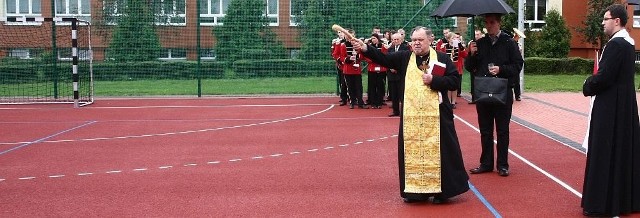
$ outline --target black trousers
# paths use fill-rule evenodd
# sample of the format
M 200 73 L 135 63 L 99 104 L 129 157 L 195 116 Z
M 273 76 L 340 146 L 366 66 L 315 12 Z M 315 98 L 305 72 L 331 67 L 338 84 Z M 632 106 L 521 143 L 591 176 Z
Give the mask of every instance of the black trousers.
M 368 77 L 368 103 L 374 106 L 381 106 L 383 102 L 385 93 L 385 84 L 386 72 L 369 72 Z
M 340 96 L 341 100 L 345 103 L 348 103 L 348 91 L 346 81 L 342 71 L 339 67 L 337 71 L 338 73 L 339 82 L 340 88 Z
M 482 154 L 481 152 L 480 163 L 482 168 L 493 169 L 497 165 L 496 169 L 509 169 L 508 159 L 509 139 L 509 126 L 512 113 L 512 106 L 513 100 L 510 99 L 506 105 L 498 105 L 476 104 L 478 119 L 481 136 Z M 497 143 L 496 147 L 497 153 L 496 165 L 494 165 L 494 139 L 493 137 L 494 123 L 497 134 Z
M 393 113 L 399 115 L 401 111 L 400 110 L 400 104 L 403 99 L 404 91 L 404 81 L 402 80 L 388 80 L 389 97 L 392 102 L 392 105 Z
M 356 75 L 348 74 L 344 74 L 350 99 L 351 101 L 351 105 L 364 105 L 363 96 L 363 92 L 362 94 L 363 89 L 362 84 L 362 77 L 360 74 Z
M 473 73 L 469 73 L 470 81 L 470 91 L 472 99 L 472 101 L 475 100 L 473 95 L 474 87 L 474 81 L 475 77 Z
M 515 95 L 516 100 L 517 99 L 521 97 L 520 87 L 520 83 L 519 78 L 514 84 L 513 91 Z
M 458 85 L 457 94 L 459 97 L 461 94 L 462 87 L 462 83 L 463 75 L 461 74 L 459 74 L 460 78 L 459 78 L 460 80 L 458 81 L 460 81 Z

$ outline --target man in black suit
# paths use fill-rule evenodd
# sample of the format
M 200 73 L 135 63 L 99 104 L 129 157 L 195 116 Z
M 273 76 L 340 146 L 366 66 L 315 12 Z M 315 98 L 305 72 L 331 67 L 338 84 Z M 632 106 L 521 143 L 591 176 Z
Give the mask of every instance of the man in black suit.
M 392 102 L 392 113 L 389 114 L 389 116 L 400 116 L 400 105 L 402 101 L 403 97 L 404 87 L 404 79 L 401 74 L 398 73 L 396 69 L 390 69 L 390 73 L 387 74 L 388 80 L 388 85 L 389 97 Z M 386 53 L 390 54 L 399 51 L 405 50 L 409 50 L 409 47 L 403 43 L 404 39 L 403 35 L 399 33 L 396 33 L 391 36 L 392 42 Z
M 509 96 L 513 96 L 512 88 L 517 74 L 521 71 L 524 61 L 516 43 L 511 36 L 500 30 L 501 20 L 501 14 L 487 14 L 485 17 L 485 25 L 487 29 L 487 35 L 469 46 L 469 55 L 466 59 L 465 64 L 465 68 L 470 72 L 474 73 L 476 77 L 497 77 L 509 79 L 509 86 L 508 91 Z M 480 166 L 469 171 L 473 174 L 492 172 L 495 165 L 500 176 L 509 176 L 508 154 L 509 144 L 509 125 L 512 113 L 513 98 L 508 98 L 508 102 L 504 105 L 492 104 L 476 103 L 476 108 L 481 136 L 482 153 L 480 159 Z M 494 127 L 494 123 L 497 134 L 497 156 L 494 163 L 494 139 L 493 135 Z

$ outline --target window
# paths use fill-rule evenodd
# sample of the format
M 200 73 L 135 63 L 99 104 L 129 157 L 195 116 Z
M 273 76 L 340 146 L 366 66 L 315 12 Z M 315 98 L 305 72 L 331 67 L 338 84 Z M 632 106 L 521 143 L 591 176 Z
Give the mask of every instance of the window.
M 154 0 L 152 9 L 155 15 L 155 20 L 157 24 L 162 25 L 186 25 L 186 5 L 185 0 Z
M 202 60 L 215 60 L 216 58 L 216 54 L 214 49 L 212 48 L 202 48 L 200 51 L 200 56 Z
M 200 13 L 201 25 L 223 25 L 223 19 L 226 14 L 229 4 L 231 0 L 200 0 L 200 10 L 199 8 Z
M 87 21 L 91 21 L 91 7 L 90 0 L 55 0 L 55 13 L 56 17 L 74 17 L 78 19 Z
M 278 11 L 278 0 L 265 0 L 266 5 L 265 12 L 270 26 L 278 26 L 279 22 Z
M 638 5 L 634 5 L 633 16 L 633 27 L 636 28 L 640 28 L 640 6 Z
M 41 0 L 6 0 L 6 17 L 41 17 Z
M 58 50 L 58 60 L 65 61 L 72 61 L 72 49 L 70 48 L 61 48 L 59 49 Z M 81 60 L 90 60 L 91 58 L 91 50 L 90 50 L 86 48 L 78 48 L 78 59 Z
M 174 60 L 178 59 L 181 60 L 186 59 L 186 49 L 176 48 L 170 48 L 168 49 L 163 49 L 161 56 L 159 59 L 162 60 Z
M 103 0 L 103 18 L 106 24 L 113 25 L 117 24 L 117 20 L 119 16 L 121 16 L 123 11 L 124 10 L 120 9 L 126 6 L 126 4 L 125 0 Z
M 532 29 L 538 29 L 542 28 L 545 24 L 544 17 L 546 16 L 547 0 L 527 0 L 525 3 L 525 25 Z
M 185 0 L 151 0 L 149 4 L 154 15 L 154 20 L 157 25 L 186 25 L 186 7 Z M 103 10 L 105 15 L 103 19 L 105 20 L 107 24 L 114 25 L 117 23 L 117 18 L 121 16 L 124 11 L 123 9 L 127 4 L 126 0 L 103 0 Z
M 290 14 L 289 25 L 292 26 L 296 26 L 300 25 L 304 8 L 304 2 L 299 0 L 290 0 Z
M 9 52 L 8 56 L 11 57 L 15 57 L 21 59 L 31 59 L 31 53 L 29 49 L 11 49 Z

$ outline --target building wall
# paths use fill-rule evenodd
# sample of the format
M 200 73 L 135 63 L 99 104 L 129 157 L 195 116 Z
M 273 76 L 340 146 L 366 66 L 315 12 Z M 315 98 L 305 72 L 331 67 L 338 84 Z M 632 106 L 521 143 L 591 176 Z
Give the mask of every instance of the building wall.
M 563 2 L 562 0 L 548 0 L 547 5 L 547 10 L 556 9 L 562 16 Z
M 197 25 L 195 21 L 200 14 L 196 6 L 197 0 L 187 0 L 186 19 L 187 21 L 185 26 L 158 26 L 157 32 L 160 37 L 160 41 L 163 47 L 183 48 L 187 48 L 187 59 L 193 60 L 197 58 L 196 35 Z M 294 26 L 290 26 L 290 0 L 280 0 L 279 5 L 279 21 L 278 26 L 272 27 L 272 29 L 287 49 L 297 49 L 301 45 L 298 41 L 299 32 L 298 28 Z M 94 25 L 92 28 L 92 45 L 95 60 L 104 60 L 105 56 L 105 51 L 111 39 L 111 34 L 115 26 L 113 25 Z M 214 29 L 218 26 L 201 26 L 200 31 L 200 40 L 202 49 L 212 49 L 217 42 L 213 34 Z M 11 28 L 14 31 L 36 31 L 32 34 L 44 34 L 48 31 L 50 36 L 50 26 L 44 25 L 39 27 L 35 26 L 15 25 L 0 25 L 0 33 L 5 29 Z M 96 21 L 102 20 L 100 11 L 103 9 L 103 1 L 91 1 L 92 20 Z M 41 3 L 42 17 L 52 17 L 54 14 L 51 9 L 51 1 L 43 0 Z M 0 47 L 16 48 L 32 46 L 34 42 L 29 42 L 28 40 L 20 39 L 24 43 L 10 45 L 5 42 Z M 0 5 L 0 16 L 6 15 L 4 0 Z M 60 26 L 57 31 L 68 29 L 68 27 Z M 0 54 L 3 56 L 7 54 Z
M 591 58 L 595 57 L 595 49 L 600 49 L 594 47 L 589 43 L 584 42 L 584 37 L 576 31 L 576 27 L 583 27 L 582 21 L 585 19 L 588 8 L 588 0 L 564 0 L 562 3 L 564 9 L 562 13 L 563 17 L 566 21 L 567 25 L 571 32 L 571 47 L 569 55 L 571 57 L 576 57 Z M 629 19 L 626 28 L 630 34 L 636 41 L 640 40 L 640 29 L 632 27 L 633 19 L 633 7 L 628 7 Z M 640 50 L 640 44 L 635 45 L 636 50 Z M 623 0 L 624 4 L 627 0 Z

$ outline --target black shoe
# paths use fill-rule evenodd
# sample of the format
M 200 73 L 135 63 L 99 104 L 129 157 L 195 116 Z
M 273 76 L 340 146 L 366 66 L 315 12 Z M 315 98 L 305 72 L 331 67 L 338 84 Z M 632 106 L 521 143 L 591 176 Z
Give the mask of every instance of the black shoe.
M 498 170 L 498 174 L 503 177 L 509 176 L 509 172 L 508 169 L 504 168 Z
M 414 199 L 408 198 L 403 198 L 403 202 L 408 203 L 414 203 L 421 202 L 421 200 Z
M 354 109 L 354 104 L 352 104 L 348 107 L 351 109 Z
M 368 109 L 368 106 L 364 105 L 359 105 L 357 106 L 361 109 Z
M 448 199 L 446 198 L 444 198 L 437 196 L 433 198 L 432 203 L 435 204 L 443 204 L 448 202 Z
M 613 217 L 611 216 L 603 213 L 595 212 L 591 212 L 589 211 L 583 210 L 583 215 L 589 217 Z
M 515 101 L 521 101 L 521 98 L 519 97 L 515 99 L 517 100 Z
M 494 171 L 490 168 L 476 167 L 478 168 L 475 168 L 468 171 L 472 174 L 477 174 L 489 172 L 490 172 Z
M 343 106 L 346 105 L 346 102 L 341 102 L 339 105 L 339 106 Z
M 456 106 L 456 104 L 452 104 L 452 108 L 454 109 L 458 108 Z
M 399 116 L 399 114 L 397 113 L 392 113 L 387 116 L 392 117 Z

